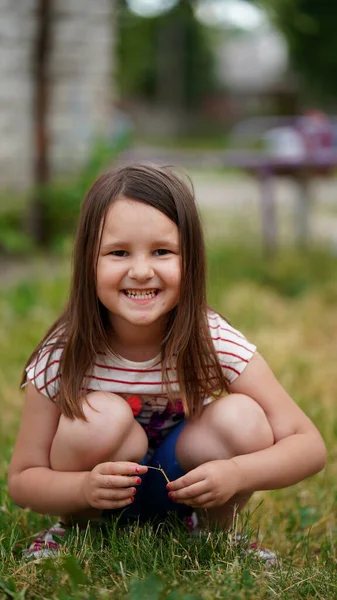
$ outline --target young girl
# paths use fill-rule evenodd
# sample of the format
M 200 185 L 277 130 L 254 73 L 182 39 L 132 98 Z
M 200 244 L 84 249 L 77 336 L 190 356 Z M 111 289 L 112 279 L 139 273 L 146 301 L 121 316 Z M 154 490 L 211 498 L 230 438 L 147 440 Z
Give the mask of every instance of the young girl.
M 284 390 L 254 346 L 206 304 L 204 242 L 193 193 L 170 169 L 156 166 L 131 165 L 108 172 L 97 179 L 84 200 L 75 243 L 72 285 L 67 306 L 28 360 L 23 379 L 27 389 L 22 421 L 9 471 L 9 491 L 15 503 L 37 512 L 61 516 L 61 521 L 38 538 L 28 550 L 27 556 L 44 556 L 60 547 L 52 535 L 62 536 L 67 523 L 122 513 L 123 518 L 164 518 L 170 509 L 183 516 L 202 508 L 208 523 L 224 527 L 231 526 L 235 509 L 240 510 L 254 491 L 290 486 L 322 469 L 325 463 L 325 446 L 317 429 Z M 167 485 L 161 472 L 147 468 L 151 465 L 164 469 L 170 481 Z

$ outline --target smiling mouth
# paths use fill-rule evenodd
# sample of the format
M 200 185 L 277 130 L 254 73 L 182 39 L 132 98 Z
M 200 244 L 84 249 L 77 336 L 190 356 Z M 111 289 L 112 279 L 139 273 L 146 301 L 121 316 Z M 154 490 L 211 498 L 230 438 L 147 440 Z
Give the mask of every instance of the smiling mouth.
M 156 289 L 137 290 L 129 289 L 124 289 L 123 292 L 127 297 L 135 299 L 150 299 L 156 297 L 160 290 Z

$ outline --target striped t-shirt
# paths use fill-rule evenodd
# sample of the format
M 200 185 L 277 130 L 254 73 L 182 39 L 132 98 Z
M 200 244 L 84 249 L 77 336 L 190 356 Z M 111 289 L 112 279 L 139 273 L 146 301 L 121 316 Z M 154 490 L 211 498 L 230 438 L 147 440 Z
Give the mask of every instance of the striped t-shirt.
M 169 377 L 177 399 L 174 408 L 169 401 L 167 394 L 163 388 L 161 377 L 161 355 L 144 362 L 136 362 L 111 354 L 97 354 L 92 373 L 88 378 L 87 392 L 96 391 L 112 392 L 121 396 L 130 404 L 136 419 L 144 428 L 148 435 L 151 447 L 156 447 L 174 425 L 181 421 L 184 417 L 182 403 L 179 399 L 179 388 L 175 369 L 170 369 Z M 242 372 L 252 357 L 256 349 L 242 334 L 231 326 L 215 312 L 209 312 L 208 319 L 211 336 L 227 382 L 232 383 Z M 39 392 L 49 397 L 57 402 L 58 389 L 60 376 L 59 366 L 62 348 L 55 350 L 46 371 L 46 367 L 51 348 L 51 344 L 46 343 L 36 360 L 27 369 L 27 379 L 32 382 Z

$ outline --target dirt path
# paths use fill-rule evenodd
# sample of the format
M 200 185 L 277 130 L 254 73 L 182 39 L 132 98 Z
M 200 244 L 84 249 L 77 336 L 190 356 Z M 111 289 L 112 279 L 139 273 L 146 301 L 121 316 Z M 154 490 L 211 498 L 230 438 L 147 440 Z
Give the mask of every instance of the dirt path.
M 31 278 L 40 277 L 47 279 L 51 279 L 62 275 L 69 271 L 69 262 L 62 258 L 46 256 L 37 258 L 36 257 L 16 258 L 0 257 L 0 284 L 2 288 L 18 284 Z
M 197 200 L 202 210 L 216 212 L 221 216 L 229 215 L 240 217 L 242 221 L 254 219 L 260 221 L 260 189 L 258 183 L 254 179 L 247 176 L 239 178 L 231 175 L 225 176 L 213 174 L 190 172 L 194 184 Z M 310 239 L 314 242 L 324 243 L 337 252 L 337 179 L 321 179 L 313 182 L 311 188 L 310 213 L 309 221 Z M 296 218 L 296 199 L 298 191 L 295 184 L 291 180 L 279 179 L 274 182 L 278 216 L 282 239 L 292 239 L 294 234 L 293 230 Z

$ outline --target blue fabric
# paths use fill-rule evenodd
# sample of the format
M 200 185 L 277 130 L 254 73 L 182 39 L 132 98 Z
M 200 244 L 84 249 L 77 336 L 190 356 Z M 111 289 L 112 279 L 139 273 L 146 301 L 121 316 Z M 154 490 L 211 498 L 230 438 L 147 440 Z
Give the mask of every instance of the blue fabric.
M 167 482 L 163 474 L 159 471 L 150 468 L 147 473 L 142 476 L 142 482 L 137 488 L 134 502 L 126 508 L 122 509 L 108 510 L 104 511 L 103 516 L 109 518 L 115 516 L 120 516 L 121 523 L 138 519 L 143 522 L 150 519 L 163 520 L 167 516 L 169 512 L 173 512 L 182 518 L 191 514 L 192 509 L 184 505 L 175 503 L 168 497 Z M 185 474 L 178 462 L 175 453 L 176 442 L 182 430 L 186 424 L 186 420 L 178 424 L 161 444 L 148 463 L 145 458 L 140 464 L 148 464 L 149 466 L 160 467 L 164 470 L 167 476 L 170 481 L 177 479 Z

